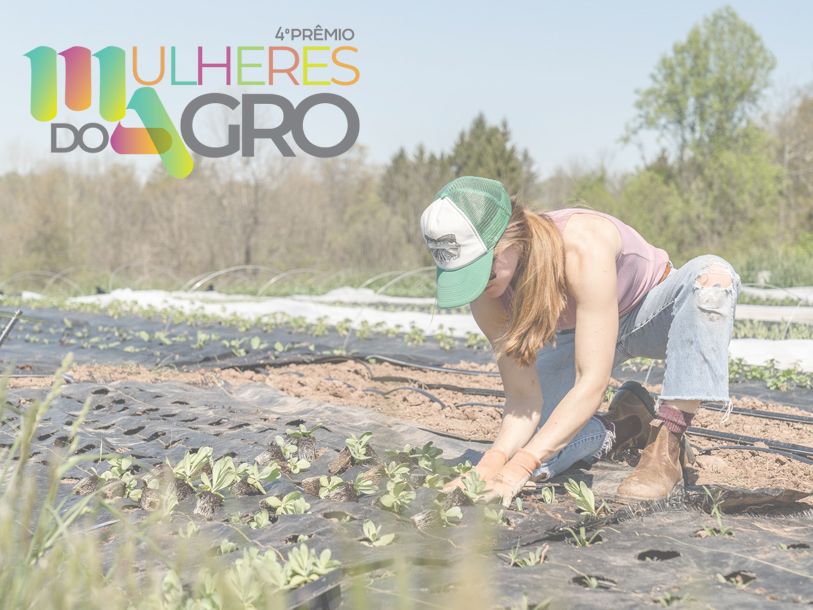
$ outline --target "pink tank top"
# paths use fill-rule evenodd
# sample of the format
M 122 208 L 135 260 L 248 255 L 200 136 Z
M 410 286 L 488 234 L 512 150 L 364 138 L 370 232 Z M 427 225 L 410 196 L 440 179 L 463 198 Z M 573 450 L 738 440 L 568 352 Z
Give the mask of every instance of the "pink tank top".
M 647 292 L 657 285 L 663 274 L 669 259 L 668 255 L 665 251 L 650 244 L 633 228 L 611 215 L 596 211 L 579 208 L 567 208 L 537 213 L 546 216 L 553 221 L 560 233 L 563 233 L 568 220 L 574 214 L 592 214 L 602 216 L 615 224 L 619 231 L 622 241 L 621 250 L 616 259 L 617 285 L 619 316 L 622 316 L 634 308 Z M 576 316 L 576 302 L 568 292 L 566 306 L 559 318 L 557 327 L 559 331 L 575 328 Z M 513 293 L 513 289 L 510 284 L 500 299 L 509 309 Z

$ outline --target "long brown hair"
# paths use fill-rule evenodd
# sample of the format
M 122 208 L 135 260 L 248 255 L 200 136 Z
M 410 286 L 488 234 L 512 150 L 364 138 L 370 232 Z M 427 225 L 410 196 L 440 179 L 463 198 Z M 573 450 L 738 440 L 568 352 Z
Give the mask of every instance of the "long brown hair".
M 506 355 L 514 357 L 525 367 L 535 362 L 537 349 L 554 340 L 558 318 L 566 305 L 565 258 L 562 237 L 552 220 L 519 204 L 514 195 L 511 199 L 512 213 L 507 227 L 494 250 L 498 253 L 511 246 L 519 247 L 519 260 L 508 290 L 513 290 L 513 297 L 508 319 L 508 329 L 495 341 L 494 350 L 496 357 Z

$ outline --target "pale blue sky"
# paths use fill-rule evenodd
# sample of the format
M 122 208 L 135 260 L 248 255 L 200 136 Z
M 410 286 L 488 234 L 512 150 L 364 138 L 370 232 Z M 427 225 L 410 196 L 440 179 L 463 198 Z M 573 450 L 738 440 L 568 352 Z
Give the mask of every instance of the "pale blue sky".
M 641 160 L 633 147 L 624 148 L 616 141 L 633 114 L 634 90 L 648 84 L 648 76 L 658 59 L 698 21 L 726 2 L 691 0 L 668 2 L 646 0 L 606 2 L 581 0 L 553 2 L 412 1 L 408 3 L 300 1 L 296 2 L 194 2 L 142 0 L 136 3 L 86 2 L 14 2 L 2 8 L 0 43 L 3 94 L 0 98 L 0 172 L 16 167 L 25 171 L 40 159 L 56 158 L 49 151 L 49 127 L 34 120 L 28 112 L 29 66 L 22 54 L 40 44 L 60 49 L 79 44 L 95 50 L 110 44 L 128 49 L 135 44 L 147 53 L 172 44 L 193 58 L 198 44 L 214 57 L 226 46 L 279 44 L 273 37 L 277 27 L 340 26 L 355 29 L 361 80 L 356 86 L 328 90 L 344 95 L 356 106 L 362 123 L 358 142 L 366 146 L 371 160 L 383 163 L 402 145 L 411 150 L 421 142 L 434 152 L 449 148 L 457 135 L 480 110 L 493 122 L 507 118 L 517 143 L 530 151 L 543 177 L 576 159 L 594 163 L 603 158 L 612 169 L 630 169 Z M 798 0 L 775 1 L 737 0 L 728 3 L 756 29 L 778 60 L 772 95 L 776 101 L 793 88 L 813 82 L 813 2 Z M 177 123 L 182 108 L 193 97 L 223 87 L 161 87 L 157 89 Z M 315 115 L 307 129 L 328 138 L 336 118 L 328 110 Z M 317 88 L 253 88 L 253 92 L 276 92 L 296 100 L 315 92 Z M 78 151 L 69 155 L 74 162 L 93 163 L 99 159 Z M 69 118 L 63 111 L 57 121 Z M 141 159 L 142 166 L 155 160 Z

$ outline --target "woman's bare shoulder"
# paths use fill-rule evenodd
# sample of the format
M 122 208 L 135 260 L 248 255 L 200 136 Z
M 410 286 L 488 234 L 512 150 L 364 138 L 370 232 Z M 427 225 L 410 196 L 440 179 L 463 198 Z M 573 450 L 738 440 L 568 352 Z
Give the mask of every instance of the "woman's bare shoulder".
M 570 218 L 562 235 L 564 247 L 568 251 L 586 253 L 600 251 L 613 251 L 616 255 L 622 251 L 622 239 L 618 227 L 609 219 L 603 215 L 591 213 L 576 213 Z

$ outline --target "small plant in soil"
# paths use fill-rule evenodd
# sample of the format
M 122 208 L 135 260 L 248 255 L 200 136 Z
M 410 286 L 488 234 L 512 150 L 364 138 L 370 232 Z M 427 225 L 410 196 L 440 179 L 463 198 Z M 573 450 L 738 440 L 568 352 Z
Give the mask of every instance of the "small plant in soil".
M 372 432 L 364 432 L 358 437 L 351 435 L 351 437 L 346 440 L 346 446 L 355 464 L 372 458 L 371 448 L 369 446 L 369 442 L 372 437 Z
M 176 532 L 181 538 L 189 539 L 199 532 L 199 528 L 195 522 L 190 520 Z
M 276 496 L 270 496 L 262 501 L 263 505 L 273 510 L 275 515 L 305 514 L 311 509 L 310 504 L 305 500 L 300 491 L 292 491 L 281 498 Z
M 253 515 L 249 523 L 250 528 L 255 529 L 259 529 L 267 526 L 271 524 L 271 519 L 269 514 L 267 510 L 263 508 Z
M 328 548 L 318 554 L 315 550 L 309 548 L 304 543 L 290 551 L 285 567 L 285 573 L 288 587 L 293 588 L 314 581 L 340 566 L 339 562 L 331 558 L 331 552 Z
M 695 534 L 698 537 L 702 538 L 714 536 L 734 536 L 734 529 L 723 525 L 722 520 L 722 489 L 715 496 L 708 488 L 704 486 L 703 488 L 711 503 L 710 515 L 716 519 L 717 527 L 712 527 L 706 526 Z
M 540 491 L 540 498 L 543 503 L 548 504 L 552 504 L 556 502 L 555 488 L 552 486 L 544 486 Z
M 577 482 L 570 478 L 564 485 L 567 492 L 573 499 L 579 512 L 592 516 L 596 516 L 608 512 L 608 507 L 604 502 L 597 508 L 594 495 L 589 486 L 584 481 Z
M 368 495 L 373 495 L 379 491 L 379 485 L 373 480 L 365 475 L 365 473 L 359 473 L 353 483 L 353 488 L 357 496 Z
M 279 466 L 275 461 L 270 464 L 260 468 L 257 464 L 241 463 L 236 472 L 238 479 L 233 485 L 232 490 L 235 495 L 250 495 L 265 494 L 266 492 L 263 482 L 272 482 L 279 478 L 281 474 Z
M 399 514 L 415 499 L 416 494 L 407 482 L 388 480 L 386 486 L 386 493 L 382 495 L 379 499 L 380 504 L 385 508 Z
M 184 456 L 173 468 L 174 475 L 190 489 L 194 488 L 197 477 L 211 461 L 213 451 L 211 447 L 200 447 L 195 453 L 187 452 Z
M 422 345 L 425 341 L 425 335 L 422 329 L 413 323 L 410 324 L 410 329 L 404 336 L 404 340 L 407 345 L 414 346 Z
M 739 588 L 744 588 L 752 581 L 757 578 L 751 572 L 737 571 L 724 576 L 720 573 L 716 574 L 716 578 L 720 583 L 733 585 Z
M 483 508 L 483 516 L 487 522 L 497 525 L 505 525 L 507 522 L 504 509 L 486 505 Z
M 201 473 L 201 484 L 194 513 L 207 519 L 211 518 L 215 510 L 222 505 L 224 496 L 221 492 L 231 486 L 237 478 L 236 468 L 231 457 L 226 456 L 212 463 L 212 472 L 211 479 L 205 471 Z
M 462 491 L 472 502 L 476 502 L 485 494 L 487 485 L 486 482 L 476 471 L 472 470 L 462 477 L 463 486 Z
M 373 547 L 385 546 L 393 542 L 395 538 L 395 533 L 381 535 L 382 526 L 376 526 L 372 520 L 366 519 L 362 525 L 362 531 L 364 536 L 361 540 L 362 544 Z
M 433 473 L 426 476 L 423 482 L 423 486 L 429 488 L 438 490 L 442 489 L 447 479 L 446 475 L 437 473 Z
M 311 438 L 316 430 L 324 428 L 323 424 L 317 424 L 312 427 L 309 427 L 305 424 L 299 424 L 297 428 L 286 428 L 286 435 L 290 438 L 299 440 L 297 439 Z
M 520 553 L 518 545 L 507 554 L 499 555 L 503 558 L 506 559 L 511 567 L 527 567 L 542 564 L 545 559 L 550 546 L 546 544 L 526 553 Z
M 570 533 L 571 537 L 570 542 L 578 547 L 587 547 L 601 540 L 600 536 L 603 530 L 598 530 L 590 534 L 587 533 L 585 527 L 579 527 L 578 531 L 571 528 L 563 528 Z
M 458 506 L 453 506 L 447 508 L 444 501 L 436 499 L 434 502 L 437 518 L 443 527 L 447 527 L 459 524 L 462 520 L 462 509 Z
M 406 464 L 392 461 L 384 465 L 384 473 L 387 479 L 394 481 L 401 481 L 406 480 L 410 473 L 410 467 Z
M 523 596 L 519 603 L 513 604 L 510 608 L 510 610 L 550 610 L 551 606 L 551 600 L 547 600 L 537 603 L 529 603 L 527 594 L 523 592 Z
M 320 487 L 318 495 L 322 499 L 326 498 L 335 492 L 341 489 L 344 485 L 344 481 L 338 476 L 321 476 L 319 479 Z
M 295 456 L 286 461 L 286 466 L 287 470 L 292 474 L 298 474 L 305 471 L 309 469 L 311 465 L 309 461 L 297 456 Z
M 683 600 L 683 597 L 674 594 L 670 592 L 667 592 L 662 595 L 654 599 L 653 601 L 658 604 L 662 607 L 669 607 Z
M 470 460 L 466 460 L 463 462 L 455 465 L 452 469 L 455 474 L 459 476 L 467 473 L 473 469 L 474 467 Z

